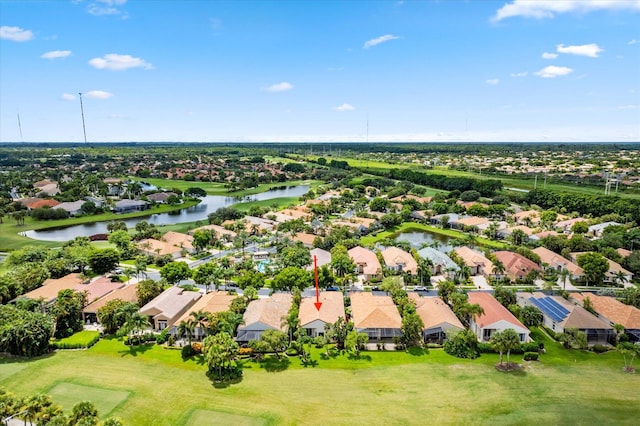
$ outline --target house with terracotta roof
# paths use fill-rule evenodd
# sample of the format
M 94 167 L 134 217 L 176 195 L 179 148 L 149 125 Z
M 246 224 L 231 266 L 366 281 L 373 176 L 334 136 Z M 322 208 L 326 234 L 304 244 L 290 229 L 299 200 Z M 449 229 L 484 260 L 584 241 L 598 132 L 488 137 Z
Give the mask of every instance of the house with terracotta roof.
M 178 318 L 176 319 L 171 328 L 171 334 L 178 335 L 178 327 L 181 322 L 193 318 L 192 313 L 195 312 L 201 312 L 211 314 L 228 311 L 233 300 L 239 296 L 226 293 L 228 292 L 218 291 L 206 293 L 201 297 Z M 194 337 L 198 340 L 200 340 L 206 336 L 206 329 L 202 328 L 202 324 L 197 324 L 194 330 Z
M 308 248 L 312 248 L 313 246 L 314 241 L 317 236 L 313 234 L 305 233 L 296 233 L 293 235 L 289 234 L 290 238 L 293 242 L 298 242 L 302 243 L 304 247 Z
M 237 236 L 236 232 L 229 230 L 219 225 L 211 224 L 212 225 L 207 225 L 188 231 L 191 236 L 195 231 L 202 230 L 209 230 L 215 232 L 218 238 L 226 239 L 230 241 Z
M 86 292 L 86 299 L 88 304 L 119 288 L 123 287 L 124 283 L 118 282 L 114 282 L 104 277 L 99 277 L 90 282 L 86 283 L 77 272 L 57 279 L 47 279 L 42 286 L 18 297 L 36 300 L 42 299 L 45 304 L 52 304 L 57 298 L 59 291 L 70 289 L 79 292 Z
M 322 304 L 319 310 L 315 306 L 316 300 L 316 296 L 303 298 L 300 304 L 299 314 L 300 326 L 306 330 L 308 336 L 314 337 L 324 335 L 326 325 L 335 323 L 339 317 L 346 319 L 343 293 L 335 291 L 323 291 L 319 293 L 319 300 Z
M 179 317 L 180 318 L 202 295 L 200 292 L 188 291 L 176 286 L 172 286 L 163 292 L 158 296 L 139 309 L 139 312 L 143 315 L 149 316 L 154 329 L 160 331 L 166 328 L 171 328 Z
M 450 221 L 450 227 L 452 228 L 464 230 L 470 229 L 476 232 L 482 228 L 486 229 L 491 222 L 489 219 L 481 217 L 471 216 L 459 218 L 454 221 Z
M 554 226 L 558 231 L 562 232 L 567 234 L 571 232 L 571 229 L 574 224 L 578 222 L 587 222 L 588 220 L 584 218 L 578 217 L 579 218 L 575 218 L 558 221 Z
M 482 254 L 466 246 L 460 246 L 453 250 L 456 254 L 464 263 L 471 270 L 471 274 L 475 276 L 478 275 L 489 276 L 493 275 L 493 263 Z
M 34 300 L 43 300 L 44 304 L 49 304 L 54 302 L 57 298 L 59 291 L 70 289 L 76 291 L 83 285 L 83 279 L 80 278 L 80 274 L 76 273 L 73 273 L 57 279 L 52 278 L 45 280 L 42 286 L 20 296 L 17 298 L 26 298 Z
M 373 251 L 367 249 L 360 246 L 356 246 L 348 250 L 348 254 L 356 266 L 355 273 L 362 276 L 363 274 L 365 281 L 378 276 L 382 273 L 382 267 L 376 255 Z
M 493 254 L 504 266 L 506 276 L 513 281 L 522 280 L 532 271 L 537 271 L 542 272 L 542 269 L 537 264 L 521 255 L 517 253 L 508 251 L 498 251 Z
M 33 202 L 29 204 L 28 209 L 30 210 L 47 207 L 53 208 L 61 204 L 59 201 L 52 199 L 40 199 L 38 200 Z
M 594 294 L 571 293 L 570 298 L 582 304 L 584 303 L 584 299 L 588 297 L 593 308 L 600 318 L 609 322 L 610 325 L 621 324 L 625 329 L 625 333 L 629 336 L 631 341 L 640 341 L 640 309 L 624 304 L 613 297 L 605 296 L 601 296 Z
M 540 221 L 540 212 L 533 210 L 529 210 L 525 211 L 514 213 L 512 217 L 517 224 L 530 226 L 531 225 L 537 225 Z
M 277 293 L 267 298 L 263 298 L 251 301 L 248 306 L 244 314 L 244 324 L 239 327 L 237 331 L 237 341 L 243 343 L 247 343 L 251 340 L 259 340 L 263 332 L 270 329 L 283 331 L 287 328 L 283 324 L 283 320 L 288 314 L 292 304 L 292 295 L 285 293 Z
M 351 300 L 352 320 L 357 331 L 367 333 L 370 341 L 389 341 L 394 337 L 401 336 L 401 318 L 397 308 L 390 296 L 383 295 L 379 296 L 369 292 L 357 292 L 350 295 Z
M 415 303 L 417 313 L 424 323 L 424 328 L 422 333 L 425 343 L 442 343 L 446 338 L 448 332 L 456 332 L 464 330 L 464 326 L 456 316 L 448 305 L 438 297 L 423 297 L 414 292 L 409 292 L 409 299 Z
M 164 241 L 148 238 L 150 239 L 144 239 L 139 241 L 136 246 L 142 252 L 146 254 L 154 256 L 158 256 L 171 255 L 173 259 L 181 258 L 182 254 L 182 248 L 173 245 Z
M 612 326 L 607 322 L 595 316 L 579 305 L 569 301 L 559 296 L 548 296 L 540 292 L 531 293 L 521 292 L 517 292 L 518 302 L 521 306 L 533 306 L 539 309 L 543 316 L 543 325 L 557 333 L 562 333 L 569 328 L 574 328 L 584 332 L 587 338 L 588 345 L 600 344 L 604 345 L 615 341 L 615 338 Z
M 484 292 L 468 292 L 468 300 L 470 304 L 477 304 L 484 310 L 483 314 L 474 316 L 470 322 L 470 328 L 476 335 L 480 342 L 489 342 L 494 332 L 501 332 L 510 328 L 514 330 L 519 336 L 521 343 L 530 341 L 529 329 L 525 326 L 507 309 L 498 302 L 490 293 Z
M 609 268 L 605 274 L 604 281 L 605 283 L 614 284 L 621 284 L 624 286 L 632 286 L 631 281 L 633 277 L 633 273 L 625 269 L 618 263 L 609 259 L 605 258 L 609 264 Z M 580 256 L 590 252 L 571 252 L 570 255 L 572 260 L 577 263 Z
M 137 290 L 138 283 L 133 283 L 135 284 L 126 285 L 110 292 L 87 305 L 83 310 L 83 321 L 88 323 L 97 322 L 97 313 L 100 308 L 104 306 L 107 302 L 118 299 L 125 302 L 134 303 L 138 303 Z
M 566 269 L 570 274 L 570 278 L 573 280 L 582 280 L 584 277 L 584 270 L 576 264 L 554 252 L 544 247 L 538 247 L 532 250 L 532 251 L 537 254 L 540 258 L 542 265 L 545 270 L 552 269 L 559 273 Z
M 417 273 L 418 266 L 416 261 L 411 254 L 397 247 L 391 246 L 381 252 L 385 265 L 389 270 L 400 272 L 406 272 L 412 275 L 416 275 Z
M 190 235 L 173 231 L 170 231 L 162 236 L 161 240 L 167 243 L 191 253 L 195 251 L 193 244 L 193 237 Z

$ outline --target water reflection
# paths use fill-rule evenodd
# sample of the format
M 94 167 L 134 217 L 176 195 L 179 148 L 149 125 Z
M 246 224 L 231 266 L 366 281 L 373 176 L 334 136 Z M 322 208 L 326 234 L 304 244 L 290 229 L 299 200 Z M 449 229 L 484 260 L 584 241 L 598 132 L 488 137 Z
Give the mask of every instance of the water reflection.
M 310 185 L 301 185 L 269 190 L 262 193 L 241 197 L 218 196 L 208 195 L 197 205 L 181 210 L 127 219 L 123 219 L 128 228 L 135 227 L 136 223 L 144 220 L 155 225 L 165 225 L 206 220 L 208 215 L 219 208 L 230 206 L 239 202 L 260 201 L 285 197 L 300 197 L 309 191 Z M 78 236 L 89 236 L 101 233 L 107 233 L 107 226 L 109 222 L 95 222 L 61 228 L 36 231 L 27 231 L 22 234 L 33 239 L 52 241 L 66 241 L 71 240 Z

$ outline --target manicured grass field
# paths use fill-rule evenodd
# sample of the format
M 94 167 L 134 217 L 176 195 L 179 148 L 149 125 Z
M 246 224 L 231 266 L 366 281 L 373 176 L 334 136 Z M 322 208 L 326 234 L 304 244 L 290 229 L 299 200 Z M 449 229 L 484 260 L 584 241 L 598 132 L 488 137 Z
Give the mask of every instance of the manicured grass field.
M 70 412 L 74 405 L 82 401 L 89 401 L 93 402 L 97 409 L 100 417 L 105 418 L 120 404 L 124 402 L 130 395 L 129 391 L 107 389 L 103 387 L 88 386 L 67 382 L 61 382 L 56 384 L 50 389 L 46 391 L 57 404 L 61 405 L 66 412 Z
M 83 330 L 72 335 L 66 338 L 61 339 L 57 340 L 58 343 L 65 344 L 78 344 L 86 346 L 95 338 L 100 335 L 100 332 L 91 330 Z
M 368 425 L 389 424 L 636 424 L 640 414 L 640 376 L 622 373 L 622 357 L 614 352 L 599 355 L 592 353 L 565 350 L 542 336 L 547 351 L 538 362 L 525 363 L 523 371 L 512 373 L 497 372 L 493 366 L 498 355 L 485 354 L 476 360 L 456 359 L 439 350 L 404 352 L 364 352 L 359 360 L 351 360 L 345 354 L 325 360 L 316 348 L 311 354 L 317 366 L 304 368 L 296 357 L 262 364 L 246 361 L 243 380 L 229 385 L 213 385 L 205 375 L 206 368 L 201 358 L 183 361 L 179 351 L 152 346 L 129 348 L 114 339 L 104 339 L 88 351 L 66 351 L 26 362 L 0 358 L 0 385 L 19 395 L 41 392 L 58 392 L 58 386 L 71 384 L 88 388 L 79 393 L 71 389 L 65 407 L 85 399 L 98 400 L 114 390 L 120 398 L 109 397 L 115 409 L 100 414 L 120 417 L 129 425 L 163 425 L 252 424 L 364 424 Z M 522 363 L 521 356 L 513 356 L 512 361 Z M 16 370 L 13 365 L 28 366 Z
M 185 424 L 187 426 L 214 425 L 254 426 L 263 425 L 267 423 L 264 419 L 227 413 L 220 411 L 198 409 L 191 414 Z

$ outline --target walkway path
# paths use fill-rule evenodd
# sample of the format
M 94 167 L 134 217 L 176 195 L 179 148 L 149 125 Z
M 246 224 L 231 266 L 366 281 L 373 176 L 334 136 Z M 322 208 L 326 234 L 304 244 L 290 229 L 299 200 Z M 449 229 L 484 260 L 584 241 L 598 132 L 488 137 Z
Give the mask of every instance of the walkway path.
M 488 283 L 485 277 L 481 275 L 477 275 L 479 276 L 472 276 L 471 278 L 475 286 L 480 290 L 493 290 L 493 289 Z

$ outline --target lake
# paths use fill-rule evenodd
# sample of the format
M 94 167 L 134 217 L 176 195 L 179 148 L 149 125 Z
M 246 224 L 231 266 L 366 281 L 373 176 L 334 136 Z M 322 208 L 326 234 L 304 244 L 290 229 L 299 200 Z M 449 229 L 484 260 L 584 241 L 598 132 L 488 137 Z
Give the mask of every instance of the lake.
M 122 219 L 129 228 L 135 227 L 136 223 L 144 220 L 155 225 L 168 225 L 187 222 L 206 221 L 209 214 L 222 207 L 227 207 L 241 202 L 258 201 L 288 197 L 300 197 L 309 191 L 310 185 L 300 185 L 270 190 L 262 193 L 240 197 L 218 196 L 209 195 L 203 198 L 199 204 L 182 210 L 127 219 Z M 26 231 L 20 234 L 33 239 L 51 241 L 68 241 L 80 236 L 89 236 L 102 233 L 108 233 L 107 226 L 110 221 L 74 225 L 69 227 Z
M 431 246 L 442 252 L 448 253 L 455 248 L 455 245 L 451 244 L 453 239 L 447 236 L 426 231 L 416 231 L 412 232 L 404 232 L 399 234 L 396 238 L 399 241 L 407 241 L 413 248 L 420 249 L 425 245 Z

